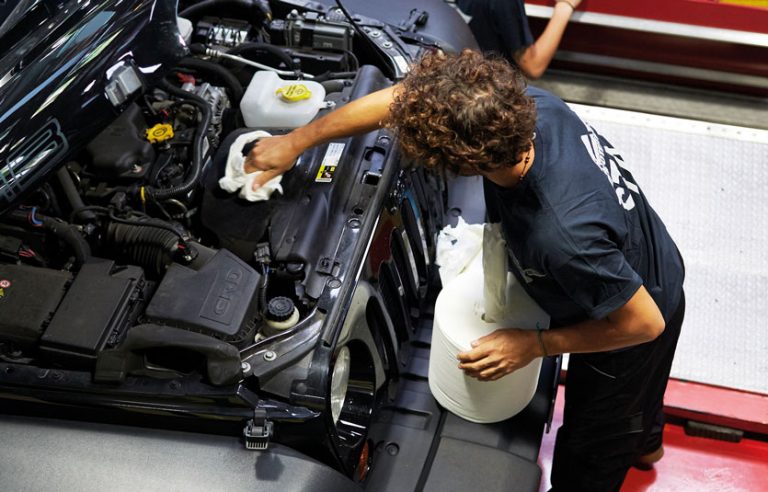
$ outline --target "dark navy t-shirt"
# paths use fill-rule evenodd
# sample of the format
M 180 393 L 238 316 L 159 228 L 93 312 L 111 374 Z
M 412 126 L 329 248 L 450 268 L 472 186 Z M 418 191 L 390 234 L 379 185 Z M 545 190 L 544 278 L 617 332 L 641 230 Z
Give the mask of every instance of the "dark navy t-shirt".
M 501 222 L 510 258 L 510 268 L 529 294 L 551 316 L 554 327 L 589 319 L 600 319 L 624 305 L 643 284 L 668 322 L 676 308 L 682 291 L 683 265 L 676 246 L 659 217 L 651 207 L 629 171 L 620 152 L 581 119 L 560 99 L 542 90 L 530 87 L 527 92 L 536 102 L 537 116 L 534 160 L 523 181 L 511 189 L 503 188 L 485 180 L 485 196 L 490 222 Z
M 457 4 L 461 11 L 472 17 L 469 26 L 478 43 L 481 50 L 486 53 L 492 52 L 500 55 L 514 63 L 514 54 L 522 48 L 529 46 L 534 42 L 525 12 L 523 0 L 457 0 Z

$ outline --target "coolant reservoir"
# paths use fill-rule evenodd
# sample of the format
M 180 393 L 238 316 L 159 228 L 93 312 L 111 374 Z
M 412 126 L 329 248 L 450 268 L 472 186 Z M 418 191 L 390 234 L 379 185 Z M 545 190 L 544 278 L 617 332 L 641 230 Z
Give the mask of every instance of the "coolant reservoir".
M 468 269 L 444 286 L 436 301 L 428 377 L 430 390 L 437 401 L 448 410 L 460 417 L 476 423 L 490 423 L 505 420 L 520 412 L 531 401 L 537 386 L 542 359 L 536 358 L 526 366 L 494 381 L 480 381 L 468 376 L 458 368 L 457 353 L 471 349 L 471 342 L 500 328 L 515 327 L 526 329 L 547 328 L 549 324 L 549 317 L 527 294 L 510 273 L 506 297 L 509 309 L 500 323 L 488 323 L 483 320 L 483 293 L 484 282 L 482 264 L 476 260 Z
M 291 129 L 307 124 L 314 118 L 324 103 L 325 89 L 321 84 L 311 81 L 303 81 L 283 80 L 273 71 L 259 71 L 254 74 L 240 103 L 240 107 L 246 126 L 250 127 Z
M 267 305 L 266 316 L 266 322 L 267 326 L 264 331 L 267 336 L 272 335 L 286 330 L 296 325 L 299 320 L 300 315 L 292 300 L 287 297 L 280 296 L 270 299 Z

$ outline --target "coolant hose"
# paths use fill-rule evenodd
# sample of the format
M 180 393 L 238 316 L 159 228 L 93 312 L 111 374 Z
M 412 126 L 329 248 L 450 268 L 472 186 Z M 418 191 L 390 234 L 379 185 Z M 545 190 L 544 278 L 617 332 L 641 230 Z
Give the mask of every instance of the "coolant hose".
M 232 72 L 219 64 L 197 58 L 188 57 L 181 60 L 178 66 L 183 68 L 187 68 L 212 76 L 218 77 L 231 91 L 236 106 L 239 104 L 244 92 L 243 86 L 240 82 L 232 73 Z
M 208 104 L 205 100 L 198 96 L 180 89 L 163 80 L 161 84 L 163 89 L 193 104 L 200 110 L 202 117 L 200 122 L 196 130 L 193 142 L 193 149 L 192 168 L 188 171 L 187 176 L 182 184 L 168 188 L 162 189 L 156 189 L 148 186 L 145 191 L 151 196 L 160 201 L 170 198 L 174 198 L 185 195 L 197 185 L 201 175 L 203 160 L 203 154 L 205 146 L 205 140 L 212 116 L 210 108 Z
M 77 227 L 61 220 L 50 217 L 42 216 L 38 215 L 38 219 L 43 222 L 43 227 L 61 239 L 72 248 L 75 255 L 76 262 L 78 266 L 84 264 L 91 256 L 91 248 Z
M 78 214 L 86 221 L 92 221 L 96 219 L 96 215 L 92 211 L 87 209 L 80 195 L 77 190 L 70 174 L 66 167 L 62 167 L 57 172 L 57 177 L 72 210 L 75 211 L 83 211 Z

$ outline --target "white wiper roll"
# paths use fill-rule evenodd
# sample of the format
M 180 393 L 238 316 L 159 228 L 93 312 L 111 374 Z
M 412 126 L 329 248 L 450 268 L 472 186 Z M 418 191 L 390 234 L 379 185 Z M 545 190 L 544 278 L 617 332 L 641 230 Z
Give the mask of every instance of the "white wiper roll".
M 429 387 L 436 400 L 445 408 L 461 418 L 478 423 L 492 423 L 508 419 L 523 410 L 531 400 L 536 390 L 542 359 L 536 358 L 526 366 L 495 381 L 480 381 L 466 375 L 458 366 L 457 353 L 471 349 L 471 342 L 500 328 L 513 327 L 526 329 L 549 328 L 549 317 L 523 289 L 512 274 L 508 274 L 505 316 L 500 322 L 489 323 L 483 320 L 484 300 L 484 278 L 481 259 L 479 255 L 470 267 L 444 287 L 436 300 L 429 369 Z

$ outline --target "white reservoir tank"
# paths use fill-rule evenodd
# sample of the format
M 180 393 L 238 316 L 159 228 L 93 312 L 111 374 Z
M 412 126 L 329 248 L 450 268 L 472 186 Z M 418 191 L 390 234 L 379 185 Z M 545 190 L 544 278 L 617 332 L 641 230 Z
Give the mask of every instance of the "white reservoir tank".
M 487 323 L 482 319 L 484 300 L 484 281 L 481 261 L 476 261 L 466 271 L 455 278 L 444 287 L 436 300 L 428 376 L 430 390 L 437 401 L 448 410 L 460 417 L 476 423 L 490 423 L 502 421 L 515 415 L 525 408 L 534 395 L 537 386 L 542 360 L 539 356 L 526 366 L 495 381 L 480 381 L 467 375 L 458 368 L 457 353 L 471 349 L 471 342 L 500 328 L 513 327 L 528 329 L 549 328 L 549 316 L 526 293 L 513 275 L 509 274 L 507 285 L 507 308 L 503 322 Z
M 317 82 L 302 80 L 298 81 L 281 79 L 274 71 L 259 71 L 254 74 L 240 103 L 240 109 L 247 127 L 256 128 L 267 128 L 292 129 L 309 123 L 323 106 L 326 93 L 324 87 Z

